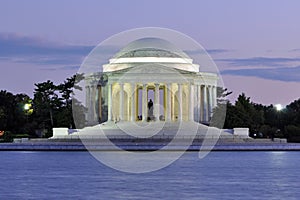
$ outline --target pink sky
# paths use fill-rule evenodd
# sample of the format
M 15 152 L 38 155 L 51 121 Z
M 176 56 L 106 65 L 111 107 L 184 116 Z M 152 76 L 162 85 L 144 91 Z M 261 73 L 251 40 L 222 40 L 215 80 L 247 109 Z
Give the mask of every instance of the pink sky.
M 241 2 L 237 0 L 219 1 L 182 1 L 172 0 L 160 1 L 156 0 L 144 2 L 135 0 L 129 2 L 117 0 L 107 1 L 80 1 L 58 0 L 42 2 L 33 0 L 24 1 L 10 0 L 1 0 L 0 5 L 0 90 L 7 90 L 15 93 L 24 92 L 32 96 L 34 84 L 50 79 L 57 83 L 77 72 L 78 67 L 91 48 L 112 35 L 133 28 L 151 26 L 169 28 L 179 31 L 193 38 L 208 50 L 222 72 L 225 85 L 228 89 L 234 92 L 229 98 L 233 100 L 243 91 L 255 102 L 265 104 L 288 104 L 296 99 L 300 98 L 300 45 L 299 41 L 300 29 L 299 25 L 300 14 L 298 10 L 300 6 L 300 1 L 257 0 Z

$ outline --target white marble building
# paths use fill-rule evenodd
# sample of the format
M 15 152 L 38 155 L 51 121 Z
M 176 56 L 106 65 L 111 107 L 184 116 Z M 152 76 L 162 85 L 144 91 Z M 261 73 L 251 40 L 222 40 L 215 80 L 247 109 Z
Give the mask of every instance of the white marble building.
M 112 58 L 106 64 L 102 66 L 103 70 L 86 76 L 85 78 L 86 106 L 88 108 L 87 119 L 89 123 L 97 123 L 105 121 L 127 121 L 131 122 L 148 121 L 165 121 L 169 122 L 188 121 L 193 121 L 203 123 L 208 123 L 212 114 L 213 109 L 217 104 L 217 84 L 218 78 L 217 74 L 205 72 L 201 72 L 201 66 L 196 63 L 186 54 L 181 50 L 164 40 L 152 38 L 143 38 L 130 43 Z M 153 102 L 153 108 L 149 103 L 150 98 Z

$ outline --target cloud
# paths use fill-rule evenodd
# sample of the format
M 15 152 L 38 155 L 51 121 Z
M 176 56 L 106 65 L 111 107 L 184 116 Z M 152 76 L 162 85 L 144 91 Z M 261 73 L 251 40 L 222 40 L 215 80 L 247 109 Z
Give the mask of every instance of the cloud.
M 232 52 L 232 50 L 224 49 L 209 49 L 206 51 L 210 54 L 216 54 L 225 53 Z
M 216 61 L 227 62 L 229 65 L 234 66 L 255 66 L 274 67 L 280 67 L 285 64 L 295 62 L 299 62 L 300 60 L 300 58 L 283 58 L 279 57 L 275 58 L 265 57 L 255 57 L 251 58 L 247 58 L 229 59 L 216 59 Z
M 28 63 L 38 65 L 43 70 L 63 70 L 70 69 L 70 65 L 71 66 L 79 66 L 87 55 L 95 48 L 95 46 L 79 45 L 70 45 L 58 43 L 51 42 L 43 38 L 37 37 L 30 37 L 14 33 L 6 33 L 0 32 L 0 61 L 6 61 L 18 63 Z M 113 55 L 119 51 L 120 47 L 116 46 L 102 45 L 101 48 L 97 49 L 97 54 L 103 55 L 103 58 Z M 206 53 L 213 54 L 219 54 L 227 52 L 231 50 L 221 49 L 209 49 Z M 200 49 L 196 50 L 186 51 L 188 54 L 195 55 L 200 53 L 203 54 L 204 50 Z M 71 67 L 73 70 L 77 69 L 77 67 Z M 98 56 L 97 63 L 100 58 Z
M 54 67 L 42 68 L 42 70 L 50 71 L 61 70 L 65 70 L 78 71 L 80 67 L 81 66 L 64 66 L 60 67 Z
M 223 49 L 206 49 L 208 50 L 202 49 L 196 49 L 194 50 L 185 50 L 183 51 L 189 55 L 192 55 L 203 54 L 207 52 L 209 54 L 218 54 L 230 52 L 233 50 Z
M 293 49 L 289 51 L 291 52 L 300 52 L 300 48 L 298 49 Z
M 94 47 L 92 46 L 85 46 L 67 45 L 63 45 L 50 42 L 37 37 L 31 37 L 21 36 L 17 34 L 9 33 L 0 33 L 0 46 L 1 44 L 0 55 L 1 57 L 12 56 L 36 55 L 58 55 L 56 54 L 63 55 L 84 55 L 90 52 Z
M 276 80 L 278 80 L 286 82 L 300 82 L 300 66 L 296 66 L 298 67 L 285 67 L 266 69 L 262 69 L 258 68 L 252 69 L 245 69 L 229 70 L 225 70 L 221 71 L 222 76 L 223 75 L 229 75 L 248 76 L 257 77 L 265 79 Z
M 75 45 L 60 44 L 56 43 L 50 42 L 44 39 L 36 37 L 29 37 L 16 34 L 12 33 L 0 33 L 0 60 L 10 61 L 20 63 L 31 63 L 41 65 L 80 65 L 84 57 L 88 55 L 95 46 Z M 105 53 L 109 53 L 114 52 L 116 47 L 110 46 L 103 46 L 101 52 L 105 54 Z

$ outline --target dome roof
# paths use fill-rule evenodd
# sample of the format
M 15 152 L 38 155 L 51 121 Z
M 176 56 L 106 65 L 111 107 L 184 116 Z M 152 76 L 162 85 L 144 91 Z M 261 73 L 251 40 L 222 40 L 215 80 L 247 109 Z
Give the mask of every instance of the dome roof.
M 103 72 L 116 71 L 133 67 L 138 65 L 150 63 L 155 63 L 169 67 L 186 71 L 195 72 L 199 72 L 199 65 L 193 64 L 193 60 L 186 54 L 180 49 L 171 43 L 163 39 L 157 38 L 143 38 L 134 41 L 128 44 L 110 59 L 108 64 L 103 65 Z
M 186 54 L 180 49 L 176 47 L 171 43 L 165 40 L 158 38 L 143 38 L 134 41 L 130 43 L 114 56 L 114 58 L 118 58 L 137 57 L 167 57 L 176 58 L 174 57 L 181 58 L 188 58 L 190 57 Z
M 116 58 L 120 58 L 137 57 L 181 57 L 175 53 L 165 50 L 158 49 L 152 48 L 143 48 L 145 49 L 140 49 L 134 50 L 127 52 L 122 52 L 122 54 L 118 54 L 118 57 Z

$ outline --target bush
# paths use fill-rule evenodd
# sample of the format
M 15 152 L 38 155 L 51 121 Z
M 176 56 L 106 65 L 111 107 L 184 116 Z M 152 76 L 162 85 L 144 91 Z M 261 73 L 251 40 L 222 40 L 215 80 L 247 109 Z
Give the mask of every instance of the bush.
M 17 138 L 31 138 L 33 137 L 28 134 L 17 134 L 12 137 Z
M 262 125 L 259 130 L 262 134 L 263 132 L 263 136 L 267 138 L 274 138 L 275 136 L 275 134 L 277 130 L 277 128 L 269 126 L 270 125 Z
M 12 142 L 13 140 L 13 136 L 11 132 L 10 131 L 6 131 L 3 133 L 5 134 L 0 137 L 0 142 Z
M 300 142 L 300 127 L 292 125 L 289 125 L 285 127 L 285 133 L 287 134 L 288 142 Z

